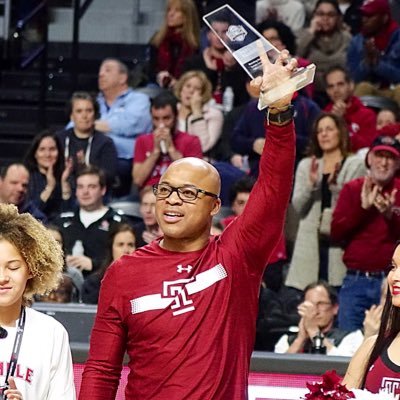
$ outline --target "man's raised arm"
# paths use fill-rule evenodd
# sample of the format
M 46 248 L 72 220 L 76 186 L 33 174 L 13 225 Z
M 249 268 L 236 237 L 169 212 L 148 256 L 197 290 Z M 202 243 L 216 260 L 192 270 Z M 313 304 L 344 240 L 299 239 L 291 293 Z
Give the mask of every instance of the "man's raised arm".
M 257 268 L 264 268 L 271 254 L 278 242 L 282 234 L 286 211 L 292 187 L 295 155 L 295 134 L 292 120 L 293 114 L 291 102 L 293 92 L 283 96 L 266 109 L 265 122 L 266 141 L 260 162 L 259 177 L 254 187 L 244 212 L 230 230 L 226 231 L 222 239 L 231 240 L 231 235 L 235 236 L 238 251 L 245 255 L 249 264 Z M 296 59 L 289 60 L 289 53 L 284 50 L 273 65 L 263 51 L 260 55 L 263 65 L 263 76 L 255 79 L 251 84 L 260 89 L 260 97 L 265 92 L 285 83 L 289 84 L 289 79 L 296 66 Z

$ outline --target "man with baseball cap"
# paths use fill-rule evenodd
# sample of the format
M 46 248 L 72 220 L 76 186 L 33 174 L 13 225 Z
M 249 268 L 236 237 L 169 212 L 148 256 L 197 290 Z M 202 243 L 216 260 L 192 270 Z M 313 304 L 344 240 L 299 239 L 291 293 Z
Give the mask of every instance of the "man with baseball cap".
M 355 330 L 362 327 L 365 310 L 369 309 L 373 304 L 379 304 L 380 298 L 381 283 L 390 264 L 394 246 L 400 237 L 400 180 L 396 178 L 396 174 L 400 167 L 400 142 L 389 136 L 379 136 L 374 141 L 366 157 L 366 164 L 369 170 L 367 176 L 350 181 L 345 185 L 340 193 L 336 207 L 333 214 L 331 230 L 331 239 L 344 247 L 343 260 L 347 270 L 339 296 L 339 328 L 346 330 Z
M 355 96 L 374 95 L 378 95 L 388 97 L 400 104 L 400 29 L 398 25 L 392 18 L 388 0 L 365 0 L 360 9 L 362 16 L 362 23 L 361 32 L 353 37 L 349 46 L 347 58 L 347 63 L 351 76 L 356 83 Z

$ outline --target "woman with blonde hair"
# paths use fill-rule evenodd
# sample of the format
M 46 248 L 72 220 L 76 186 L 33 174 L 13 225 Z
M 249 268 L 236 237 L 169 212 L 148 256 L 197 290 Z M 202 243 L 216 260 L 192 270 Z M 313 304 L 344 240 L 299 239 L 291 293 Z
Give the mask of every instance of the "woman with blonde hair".
M 150 79 L 155 81 L 162 87 L 172 87 L 181 74 L 185 60 L 196 52 L 199 47 L 200 35 L 199 20 L 196 7 L 193 0 L 168 0 L 165 17 L 162 25 L 159 31 L 157 31 L 150 41 Z
M 217 142 L 222 132 L 223 120 L 223 114 L 214 104 L 212 100 L 212 86 L 205 73 L 197 70 L 184 73 L 175 85 L 174 90 L 175 94 L 179 101 L 178 116 L 178 130 L 194 135 L 198 136 L 200 140 L 203 153 L 206 154 Z
M 45 227 L 29 214 L 19 214 L 16 206 L 1 204 L 0 209 L 0 365 L 5 366 L 4 375 L 0 379 L 0 394 L 9 400 L 37 399 L 46 400 L 72 400 L 76 398 L 73 379 L 72 361 L 67 332 L 61 324 L 51 317 L 32 309 L 28 306 L 34 295 L 42 295 L 57 287 L 60 279 L 63 266 L 63 256 L 61 248 Z

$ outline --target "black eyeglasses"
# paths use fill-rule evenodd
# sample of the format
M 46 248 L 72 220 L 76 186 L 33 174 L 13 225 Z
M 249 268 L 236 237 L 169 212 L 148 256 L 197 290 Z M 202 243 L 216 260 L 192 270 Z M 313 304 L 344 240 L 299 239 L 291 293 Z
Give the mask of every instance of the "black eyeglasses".
M 178 196 L 182 201 L 187 202 L 193 201 L 197 199 L 199 194 L 200 193 L 217 199 L 219 196 L 213 193 L 198 188 L 194 186 L 190 186 L 190 185 L 178 187 L 173 187 L 167 184 L 161 183 L 163 184 L 157 184 L 153 185 L 153 192 L 158 199 L 165 199 L 169 197 L 173 192 L 176 192 Z

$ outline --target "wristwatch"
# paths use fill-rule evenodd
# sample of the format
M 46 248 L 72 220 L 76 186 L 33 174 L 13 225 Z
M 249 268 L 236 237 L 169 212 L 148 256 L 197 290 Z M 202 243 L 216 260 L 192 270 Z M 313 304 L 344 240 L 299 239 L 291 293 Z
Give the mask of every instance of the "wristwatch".
M 282 111 L 281 111 L 277 108 L 268 108 L 266 112 L 266 115 L 267 123 L 270 124 L 281 126 L 288 124 L 293 118 L 294 114 L 294 107 L 293 105 L 289 105 Z M 275 111 L 278 110 L 278 112 Z

